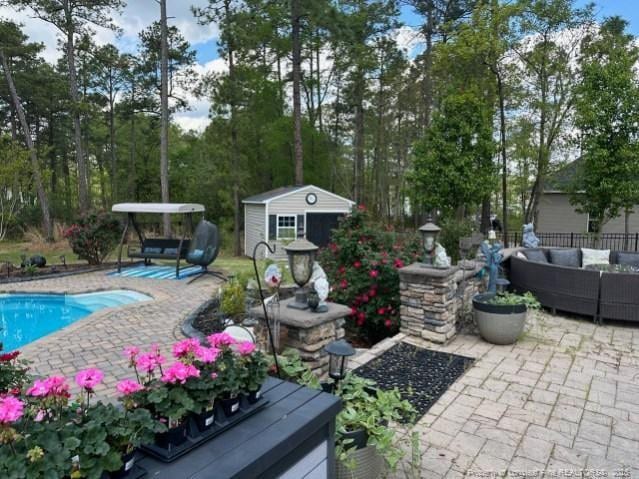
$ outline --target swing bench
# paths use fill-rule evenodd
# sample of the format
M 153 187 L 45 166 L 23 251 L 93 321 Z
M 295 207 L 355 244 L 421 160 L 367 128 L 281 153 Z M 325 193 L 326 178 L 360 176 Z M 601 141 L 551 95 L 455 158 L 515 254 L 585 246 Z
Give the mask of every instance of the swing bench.
M 179 278 L 181 260 L 187 259 L 193 231 L 193 213 L 204 213 L 205 209 L 202 204 L 180 203 L 121 203 L 113 205 L 112 211 L 118 213 L 127 213 L 127 218 L 119 246 L 117 269 L 121 273 L 122 253 L 129 228 L 133 227 L 139 240 L 139 245 L 131 245 L 127 243 L 127 256 L 130 258 L 143 259 L 145 265 L 149 265 L 153 259 L 164 260 L 176 260 L 176 278 Z M 181 238 L 146 238 L 136 221 L 136 214 L 181 214 L 186 216 Z

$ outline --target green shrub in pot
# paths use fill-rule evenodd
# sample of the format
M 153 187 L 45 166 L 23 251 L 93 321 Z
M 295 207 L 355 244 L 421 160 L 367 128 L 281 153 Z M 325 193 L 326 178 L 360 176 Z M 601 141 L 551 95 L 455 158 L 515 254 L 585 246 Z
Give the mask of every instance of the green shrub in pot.
M 387 426 L 392 422 L 412 419 L 415 413 L 414 409 L 406 400 L 402 400 L 398 390 L 385 391 L 377 388 L 374 381 L 360 377 L 354 374 L 348 374 L 346 378 L 339 383 L 336 393 L 343 400 L 343 408 L 336 418 L 336 458 L 348 467 L 355 467 L 350 458 L 351 452 L 355 449 L 352 434 L 357 431 L 363 431 L 366 436 L 366 446 L 374 446 L 389 468 L 393 471 L 404 453 L 397 443 L 394 429 Z

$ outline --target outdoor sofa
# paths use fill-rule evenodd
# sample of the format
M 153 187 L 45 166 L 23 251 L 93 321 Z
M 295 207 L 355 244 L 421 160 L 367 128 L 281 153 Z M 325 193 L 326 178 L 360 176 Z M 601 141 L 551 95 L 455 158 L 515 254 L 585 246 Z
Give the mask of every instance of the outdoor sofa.
M 529 291 L 534 294 L 543 307 L 552 309 L 553 314 L 558 310 L 592 317 L 596 321 L 606 319 L 630 321 L 639 321 L 639 273 L 611 272 L 583 269 L 581 249 L 557 248 L 522 249 L 508 259 L 507 266 L 512 289 L 519 293 Z M 608 259 L 610 263 L 639 267 L 639 253 L 611 251 Z

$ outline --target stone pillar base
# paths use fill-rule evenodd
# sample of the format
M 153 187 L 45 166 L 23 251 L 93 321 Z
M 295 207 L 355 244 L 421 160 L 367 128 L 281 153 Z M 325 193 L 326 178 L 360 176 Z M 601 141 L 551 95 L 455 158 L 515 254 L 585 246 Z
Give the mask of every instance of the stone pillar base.
M 462 306 L 462 297 L 466 305 L 478 289 L 479 281 L 473 278 L 478 270 L 463 270 L 456 266 L 443 269 L 425 267 L 420 263 L 414 263 L 399 270 L 400 282 L 400 298 L 401 302 L 400 313 L 401 321 L 400 332 L 410 335 L 419 337 L 434 343 L 445 344 L 457 335 L 457 319 Z
M 292 348 L 298 351 L 302 360 L 319 376 L 325 377 L 328 372 L 329 358 L 323 347 L 335 340 L 343 338 L 345 334 L 344 327 L 345 318 L 350 312 L 350 308 L 336 303 L 327 303 L 329 310 L 324 313 L 316 313 L 309 310 L 299 310 L 286 307 L 294 298 L 281 301 L 280 308 L 280 352 L 285 349 Z M 268 334 L 262 308 L 254 308 L 251 313 L 258 321 L 254 328 L 255 333 L 259 347 L 264 350 L 271 350 L 268 341 Z

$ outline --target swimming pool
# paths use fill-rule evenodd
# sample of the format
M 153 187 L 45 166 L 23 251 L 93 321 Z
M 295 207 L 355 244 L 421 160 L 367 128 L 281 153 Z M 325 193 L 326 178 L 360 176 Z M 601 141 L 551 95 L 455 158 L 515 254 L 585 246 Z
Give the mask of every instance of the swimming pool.
M 128 290 L 112 290 L 108 291 L 68 295 L 60 294 L 0 294 L 0 342 L 2 342 L 4 351 L 11 351 L 62 328 L 94 312 L 104 308 L 121 306 L 141 301 L 146 301 L 154 299 L 144 294 Z

